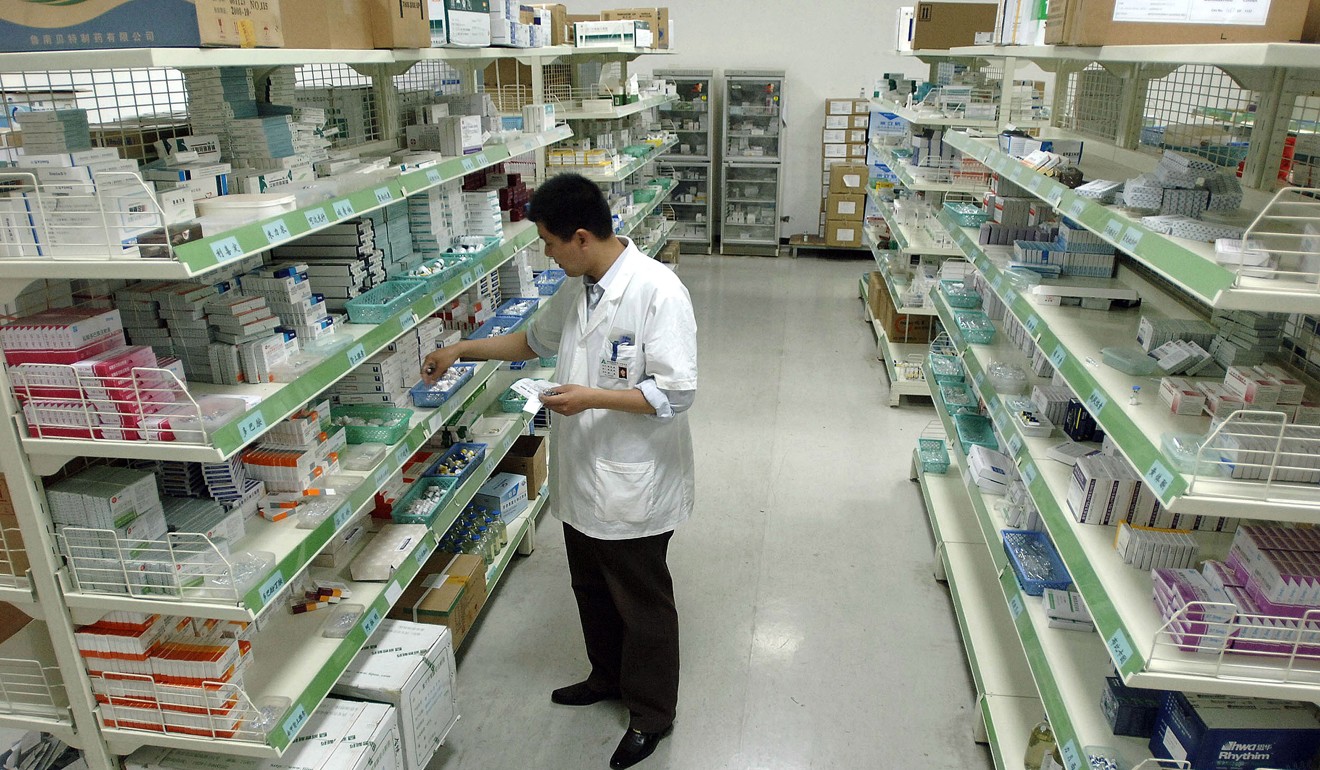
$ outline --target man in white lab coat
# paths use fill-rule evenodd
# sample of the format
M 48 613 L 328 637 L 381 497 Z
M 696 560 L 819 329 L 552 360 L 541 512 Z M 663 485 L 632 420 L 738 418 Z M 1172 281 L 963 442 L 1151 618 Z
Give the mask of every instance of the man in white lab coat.
M 693 511 L 694 463 L 687 414 L 697 387 L 696 326 L 689 293 L 672 271 L 613 234 L 610 207 L 596 184 L 576 174 L 561 174 L 545 182 L 532 197 L 530 217 L 536 223 L 547 253 L 571 278 L 524 331 L 482 340 L 466 340 L 428 355 L 422 377 L 432 381 L 460 358 L 518 360 L 558 355 L 557 385 L 541 398 L 554 415 L 551 463 L 551 499 L 564 527 L 571 582 L 577 600 L 591 673 L 584 681 L 553 691 L 553 702 L 581 706 L 619 698 L 630 711 L 630 725 L 609 763 L 614 768 L 627 768 L 648 757 L 673 724 L 677 701 L 679 661 L 678 620 L 666 557 L 671 532 Z

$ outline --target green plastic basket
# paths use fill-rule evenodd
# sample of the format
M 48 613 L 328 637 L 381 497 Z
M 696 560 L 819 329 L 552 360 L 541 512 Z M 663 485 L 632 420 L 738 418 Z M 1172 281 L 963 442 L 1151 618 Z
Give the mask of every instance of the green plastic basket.
M 993 423 L 986 417 L 976 414 L 959 414 L 952 417 L 955 427 L 964 451 L 968 451 L 971 445 L 980 445 L 996 451 L 1000 448 L 994 433 Z
M 943 474 L 947 472 L 950 465 L 950 458 L 945 440 L 933 438 L 919 438 L 918 443 L 918 454 L 923 471 L 927 473 Z
M 552 368 L 557 366 L 557 355 L 555 356 L 539 358 L 538 363 L 543 368 Z
M 423 477 L 414 484 L 405 495 L 394 504 L 391 510 L 391 517 L 394 522 L 402 524 L 416 524 L 431 525 L 437 515 L 452 499 L 457 483 L 455 479 L 447 477 Z M 442 495 L 423 513 L 414 513 L 410 511 L 412 504 L 424 495 L 432 487 L 442 488 Z
M 956 383 L 962 383 L 965 378 L 964 370 L 960 359 L 955 356 L 938 354 L 933 352 L 928 355 L 927 365 L 935 382 L 940 385 Z
M 499 403 L 502 412 L 509 413 L 520 413 L 528 400 L 510 388 L 499 397 Z
M 390 280 L 347 302 L 345 306 L 351 323 L 376 324 L 383 323 L 420 297 L 426 291 L 427 281 L 420 279 L 398 279 Z
M 400 408 L 368 405 L 341 405 L 331 407 L 332 420 L 337 422 L 339 418 L 353 417 L 369 421 L 378 420 L 383 421 L 383 425 L 344 425 L 346 440 L 348 444 L 377 443 L 392 445 L 398 443 L 409 430 L 410 419 L 413 414 L 413 410 Z
M 982 298 L 980 293 L 970 288 L 963 281 L 953 280 L 941 280 L 940 285 L 940 290 L 950 307 L 961 309 L 975 309 L 981 306 Z
M 969 227 L 978 227 L 989 219 L 990 215 L 985 209 L 978 207 L 973 204 L 964 202 L 945 202 L 944 208 L 960 226 Z
M 990 344 L 994 341 L 996 330 L 991 320 L 984 312 L 977 310 L 960 310 L 955 313 L 955 321 L 961 332 L 968 342 L 975 344 Z

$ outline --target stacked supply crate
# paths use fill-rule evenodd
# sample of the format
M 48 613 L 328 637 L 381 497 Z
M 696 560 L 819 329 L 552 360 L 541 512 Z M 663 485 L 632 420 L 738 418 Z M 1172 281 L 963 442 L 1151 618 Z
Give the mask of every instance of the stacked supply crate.
M 865 188 L 841 193 L 831 182 L 832 167 L 842 164 L 866 164 L 870 118 L 869 102 L 861 99 L 832 98 L 825 101 L 825 115 L 822 136 L 822 203 L 819 234 L 825 238 L 828 245 L 840 247 L 856 247 L 861 245 L 861 229 L 865 206 Z M 866 177 L 863 169 L 863 183 Z

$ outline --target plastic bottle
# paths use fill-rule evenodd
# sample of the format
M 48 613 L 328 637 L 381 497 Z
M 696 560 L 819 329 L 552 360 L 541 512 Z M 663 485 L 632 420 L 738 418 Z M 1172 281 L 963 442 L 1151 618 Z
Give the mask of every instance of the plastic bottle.
M 1034 727 L 1029 738 L 1024 758 L 1024 770 L 1041 770 L 1046 758 L 1054 748 L 1055 741 L 1052 729 L 1048 722 L 1043 720 Z

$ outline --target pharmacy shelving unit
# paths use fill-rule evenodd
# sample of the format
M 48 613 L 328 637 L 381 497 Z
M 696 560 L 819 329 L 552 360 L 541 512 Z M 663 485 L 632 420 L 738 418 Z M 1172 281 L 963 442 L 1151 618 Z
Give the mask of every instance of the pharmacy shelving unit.
M 144 745 L 179 746 L 215 753 L 271 758 L 281 754 L 435 547 L 437 541 L 531 421 L 528 415 L 509 416 L 498 434 L 487 437 L 488 451 L 480 466 L 457 489 L 426 535 L 413 545 L 409 558 L 388 582 L 354 582 L 345 570 L 314 567 L 311 561 L 327 543 L 370 509 L 374 496 L 415 451 L 461 410 L 486 410 L 515 376 L 488 362 L 442 408 L 416 411 L 406 433 L 361 479 L 334 514 L 315 529 L 297 529 L 293 520 L 274 523 L 254 519 L 238 549 L 265 550 L 275 555 L 274 565 L 247 592 L 224 599 L 200 598 L 183 589 L 179 595 L 148 598 L 86 591 L 60 555 L 41 480 L 77 457 L 213 462 L 233 457 L 278 423 L 457 295 L 478 283 L 536 240 L 535 227 L 523 221 L 506 226 L 503 240 L 460 273 L 378 324 L 343 324 L 347 344 L 291 382 L 238 386 L 194 385 L 190 394 L 225 393 L 250 398 L 248 410 L 193 442 L 130 442 L 32 437 L 10 393 L 9 373 L 1 371 L 0 468 L 7 478 L 30 566 L 28 582 L 0 587 L 0 596 L 35 619 L 0 645 L 0 725 L 48 731 L 84 751 L 91 770 L 118 768 L 117 757 Z M 73 634 L 74 626 L 120 610 L 256 622 L 253 663 L 237 708 L 269 718 L 269 730 L 249 730 L 224 739 L 106 727 L 102 721 Z M 91 252 L 54 261 L 6 260 L 0 270 L 0 296 L 12 301 L 30 282 L 56 278 L 192 280 L 225 276 L 252 265 L 260 252 L 440 185 L 568 138 L 572 132 L 562 125 L 543 134 L 523 136 L 488 146 L 478 153 L 394 176 L 364 177 L 362 187 L 322 202 L 206 237 L 173 249 L 168 258 L 129 260 Z M 449 50 L 413 51 L 139 50 L 0 55 L 0 73 L 35 74 L 55 71 L 226 66 L 270 67 L 344 65 L 370 73 L 382 134 L 365 152 L 396 145 L 399 132 L 396 74 L 422 61 L 444 62 L 470 74 L 484 61 L 515 56 L 542 61 L 577 55 L 573 51 Z M 318 613 L 294 616 L 283 611 L 281 597 L 305 574 L 347 582 L 365 613 L 345 639 L 322 638 Z M 514 527 L 515 538 L 524 538 L 546 498 L 543 494 Z M 584 55 L 630 59 L 649 51 L 612 49 Z M 507 566 L 507 558 L 490 573 L 497 580 Z
M 1028 735 L 1046 712 L 1033 684 L 1032 672 L 1022 648 L 1015 643 L 1014 625 L 997 596 L 997 571 L 980 538 L 968 494 L 953 466 L 945 475 L 924 472 L 918 459 L 913 456 L 912 477 L 919 482 L 935 543 L 935 574 L 948 585 L 977 695 L 977 733 L 986 739 L 997 770 L 1016 770 L 1024 756 Z
M 1094 633 L 1051 628 L 1040 599 L 1025 594 L 1007 561 L 1000 532 L 1009 528 L 995 502 L 1004 498 L 984 494 L 966 472 L 966 447 L 960 444 L 951 416 L 942 405 L 936 382 L 929 378 L 932 396 L 949 441 L 950 458 L 955 460 L 949 471 L 971 502 L 972 515 L 982 537 L 979 547 L 987 549 L 1001 594 L 995 610 L 1009 617 L 1023 649 L 1044 708 L 1068 766 L 1084 758 L 1080 751 L 1088 745 L 1107 746 L 1117 749 L 1134 765 L 1151 757 L 1145 740 L 1114 736 L 1099 706 L 1105 678 L 1114 672 L 1102 638 Z M 999 399 L 984 374 L 991 361 L 1011 362 L 1031 371 L 1029 361 L 1000 332 L 995 345 L 969 345 L 952 332 L 965 364 L 967 381 L 989 407 L 1001 436 L 1016 436 L 1014 442 L 1023 440 L 1006 421 Z M 941 297 L 936 300 L 940 315 L 947 328 L 957 329 L 951 310 Z M 1046 459 L 1035 467 L 1049 464 L 1066 478 L 1071 467 Z M 1030 384 L 1049 385 L 1049 378 L 1031 377 Z M 1110 528 L 1092 527 L 1099 534 L 1113 534 Z M 1039 439 L 1040 445 L 1049 446 L 1049 439 Z M 1136 575 L 1140 571 L 1121 565 Z
M 713 111 L 713 71 L 697 69 L 656 69 L 653 74 L 675 84 L 679 99 L 659 108 L 660 129 L 674 131 L 678 136 L 678 145 L 661 159 L 664 172 L 679 183 L 669 202 L 675 213 L 675 232 L 671 239 L 696 251 L 709 254 L 713 244 L 714 180 L 712 174 L 715 149 L 715 115 Z
M 722 162 L 720 205 L 720 240 L 723 253 L 779 254 L 781 230 L 783 171 L 787 147 L 783 140 L 784 122 L 788 103 L 784 101 L 785 73 L 781 70 L 726 70 L 723 78 L 721 134 Z
M 921 361 L 929 346 L 925 344 L 918 344 L 890 341 L 882 323 L 873 313 L 868 298 L 869 289 L 865 274 L 859 282 L 859 292 L 863 307 L 863 321 L 869 325 L 876 339 L 878 357 L 883 362 L 890 382 L 889 395 L 889 406 L 900 406 L 902 396 L 928 396 L 921 366 Z
M 1242 273 L 1214 262 L 1211 246 L 1152 232 L 1126 211 L 1089 200 L 1028 168 L 1001 150 L 996 137 L 969 130 L 949 133 L 945 140 L 1123 252 L 1116 281 L 1141 295 L 1139 310 L 1096 311 L 1037 304 L 1006 277 L 1007 250 L 980 245 L 977 233 L 941 213 L 940 219 L 1007 311 L 999 330 L 1016 325 L 1093 415 L 1108 438 L 1167 507 L 1174 512 L 1312 524 L 1320 520 L 1320 486 L 1236 479 L 1182 470 L 1161 451 L 1161 436 L 1172 431 L 1205 435 L 1210 429 L 1205 418 L 1173 416 L 1156 394 L 1158 380 L 1128 376 L 1102 363 L 1101 347 L 1134 343 L 1138 317 L 1204 318 L 1211 308 L 1294 314 L 1290 334 L 1303 334 L 1320 314 L 1320 284 L 1306 263 L 1286 265 L 1266 275 Z M 1057 75 L 1051 126 L 1043 135 L 1085 140 L 1080 166 L 1086 177 L 1122 181 L 1152 168 L 1165 148 L 1195 153 L 1238 175 L 1245 188 L 1243 208 L 1225 219 L 1252 227 L 1247 235 L 1269 239 L 1292 235 L 1317 222 L 1310 192 L 1291 193 L 1288 187 L 1309 172 L 1316 104 L 1310 99 L 1320 65 L 1309 46 L 1265 45 L 980 48 L 958 49 L 939 55 L 977 59 L 1011 58 L 1034 61 Z M 966 365 L 1048 531 L 1095 621 L 1099 638 L 1086 643 L 1106 651 L 1100 663 L 1113 666 L 1129 686 L 1312 701 L 1320 699 L 1320 667 L 1307 655 L 1268 657 L 1234 654 L 1198 654 L 1181 651 L 1154 607 L 1150 577 L 1123 564 L 1113 549 L 1113 529 L 1075 523 L 1065 502 L 1071 470 L 1045 457 L 1052 440 L 1022 436 L 1006 418 L 999 397 L 985 389 L 985 365 L 991 360 L 1025 361 L 1013 347 L 966 345 L 953 333 Z M 1293 337 L 1286 361 L 1313 377 L 1311 337 Z M 1223 557 L 1231 536 L 1198 532 L 1202 558 Z M 1058 687 L 1073 731 L 1087 741 L 1086 720 L 1071 705 L 1068 687 Z M 1044 661 L 1056 675 L 1069 665 L 1066 652 L 1042 643 Z M 1269 476 L 1286 469 L 1287 461 L 1275 459 L 1262 470 Z M 1232 418 L 1218 430 L 1230 433 L 1246 416 Z M 947 330 L 952 319 L 948 306 L 937 304 Z M 1136 403 L 1129 402 L 1133 384 L 1143 387 Z M 1191 145 L 1184 138 L 1194 133 L 1202 139 Z

